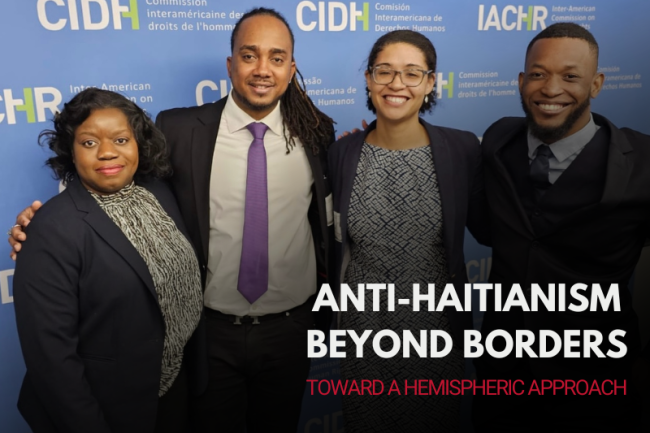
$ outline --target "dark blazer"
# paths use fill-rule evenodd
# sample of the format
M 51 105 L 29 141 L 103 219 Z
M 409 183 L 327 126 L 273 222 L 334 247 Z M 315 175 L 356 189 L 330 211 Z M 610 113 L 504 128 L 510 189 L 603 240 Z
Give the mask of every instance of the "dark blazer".
M 205 283 L 208 258 L 209 226 L 209 185 L 213 155 L 222 114 L 227 98 L 215 102 L 196 107 L 174 109 L 163 111 L 157 116 L 156 124 L 164 134 L 168 144 L 174 173 L 171 179 L 171 187 L 178 201 L 180 209 L 191 239 L 200 252 L 199 257 L 203 282 Z M 306 147 L 306 153 L 314 178 L 312 203 L 309 210 L 309 218 L 316 252 L 318 288 L 326 281 L 331 251 L 330 245 L 333 234 L 333 226 L 328 226 L 326 199 L 330 194 L 329 185 L 327 181 L 327 148 L 333 138 L 329 142 L 320 143 L 317 155 L 310 148 Z M 315 316 L 318 327 L 322 329 L 328 329 L 332 313 L 323 311 Z
M 463 253 L 463 245 L 466 225 L 478 241 L 486 244 L 488 232 L 484 213 L 485 201 L 480 145 L 476 136 L 469 132 L 430 125 L 420 118 L 420 123 L 426 128 L 435 165 L 442 204 L 444 234 L 443 238 L 450 278 L 450 283 L 454 284 L 461 303 L 464 299 L 463 284 L 468 281 Z M 329 158 L 332 188 L 334 195 L 334 214 L 336 238 L 335 249 L 336 264 L 332 274 L 336 279 L 335 284 L 341 283 L 343 276 L 343 263 L 349 248 L 347 219 L 352 190 L 363 143 L 368 133 L 376 127 L 376 122 L 372 122 L 365 131 L 360 131 L 347 136 L 336 142 L 330 149 Z M 449 315 L 452 328 L 457 344 L 462 342 L 463 329 L 472 329 L 472 312 L 457 312 L 453 309 Z
M 554 358 L 516 358 L 514 354 L 502 359 L 493 358 L 486 353 L 475 361 L 478 379 L 571 379 L 628 381 L 627 394 L 613 397 L 553 396 L 477 396 L 474 401 L 473 417 L 475 425 L 482 425 L 488 431 L 502 430 L 499 423 L 508 420 L 548 431 L 559 428 L 563 431 L 637 431 L 636 418 L 640 413 L 634 384 L 629 381 L 634 359 L 639 353 L 638 325 L 627 286 L 641 252 L 648 230 L 650 212 L 650 137 L 626 128 L 619 129 L 602 116 L 593 113 L 594 121 L 602 128 L 532 209 L 520 187 L 525 178 L 518 175 L 520 164 L 528 168 L 525 118 L 504 118 L 493 124 L 484 135 L 482 144 L 486 186 L 491 222 L 493 253 L 490 282 L 502 284 L 504 300 L 513 283 L 520 284 L 524 290 L 533 282 L 546 287 L 551 283 L 565 283 L 568 287 L 578 282 L 590 285 L 598 283 L 607 291 L 612 283 L 620 284 L 621 311 L 571 312 L 524 312 L 518 309 L 508 312 L 485 311 L 482 328 L 483 337 L 495 329 L 502 329 L 514 335 L 516 329 L 527 329 L 538 335 L 538 330 L 549 329 L 562 334 L 565 329 L 593 329 L 602 332 L 603 342 L 599 347 L 604 354 L 611 348 L 608 337 L 611 330 L 622 328 L 626 333 L 627 356 L 621 359 L 605 358 L 565 358 L 562 351 Z M 519 176 L 518 186 L 512 176 Z M 585 206 L 574 206 L 579 200 Z
M 17 326 L 27 371 L 19 397 L 18 408 L 35 433 L 52 432 L 65 433 L 152 432 L 155 426 L 165 326 L 152 279 L 145 262 L 123 233 L 100 207 L 77 179 L 69 183 L 66 190 L 46 203 L 38 212 L 26 230 L 28 238 L 17 261 L 14 280 L 14 297 Z M 188 236 L 172 193 L 162 181 L 139 183 L 152 192 L 180 230 Z M 196 342 L 194 337 L 186 347 L 185 363 L 196 363 Z
M 543 329 L 596 329 L 603 332 L 606 353 L 609 332 L 614 329 L 625 329 L 629 354 L 637 354 L 638 342 L 636 318 L 627 286 L 647 237 L 650 218 L 650 136 L 625 128 L 619 129 L 601 115 L 593 114 L 594 119 L 606 136 L 601 188 L 592 204 L 552 219 L 543 214 L 579 199 L 577 192 L 573 198 L 561 194 L 564 188 L 579 188 L 590 193 L 583 177 L 562 183 L 579 162 L 587 147 L 544 196 L 545 206 L 534 212 L 535 218 L 546 218 L 541 230 L 535 231 L 504 162 L 504 150 L 509 146 L 526 146 L 525 137 L 526 123 L 524 118 L 504 118 L 493 124 L 485 133 L 482 144 L 487 194 L 491 217 L 493 255 L 490 282 L 503 284 L 504 294 L 516 282 L 525 288 L 533 282 L 547 287 L 551 283 L 566 283 L 567 287 L 578 282 L 590 285 L 598 282 L 607 291 L 613 282 L 620 286 L 621 312 L 569 312 L 485 312 L 482 330 L 483 336 L 495 328 L 512 332 L 516 329 L 538 330 Z M 626 370 L 627 364 L 609 359 L 565 359 L 561 354 L 556 358 L 528 360 L 535 377 L 586 377 L 608 373 L 615 378 L 615 371 Z M 476 363 L 493 376 L 506 374 L 522 362 L 513 356 L 500 360 L 485 356 Z M 521 142 L 513 142 L 517 136 Z

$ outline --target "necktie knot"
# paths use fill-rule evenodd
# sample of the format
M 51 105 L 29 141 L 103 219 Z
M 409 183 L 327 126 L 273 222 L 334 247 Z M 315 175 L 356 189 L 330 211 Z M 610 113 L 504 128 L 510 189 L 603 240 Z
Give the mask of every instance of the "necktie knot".
M 250 131 L 254 138 L 255 139 L 263 140 L 265 134 L 268 129 L 268 127 L 265 123 L 254 122 L 247 125 L 247 129 Z
M 542 144 L 537 149 L 537 157 L 541 157 L 550 158 L 553 154 L 550 148 L 550 146 Z

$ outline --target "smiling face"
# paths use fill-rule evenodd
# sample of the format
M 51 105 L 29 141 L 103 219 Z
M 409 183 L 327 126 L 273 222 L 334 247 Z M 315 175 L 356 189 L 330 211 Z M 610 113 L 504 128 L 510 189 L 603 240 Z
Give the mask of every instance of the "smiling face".
M 122 111 L 116 108 L 95 109 L 91 114 L 75 131 L 73 147 L 73 160 L 78 175 L 82 183 L 87 189 L 100 195 L 110 194 L 118 191 L 125 186 L 131 183 L 138 167 L 139 159 L 138 146 L 127 118 Z
M 519 74 L 519 84 L 522 106 L 526 114 L 530 131 L 535 136 L 546 143 L 551 144 L 580 130 L 590 121 L 590 98 L 596 97 L 601 90 L 604 79 L 603 74 L 597 73 L 597 56 L 585 40 L 573 38 L 547 38 L 536 41 L 531 48 L 526 59 L 525 72 Z
M 419 116 L 419 111 L 423 103 L 424 97 L 432 91 L 435 79 L 433 74 L 426 75 L 421 83 L 415 87 L 406 87 L 402 81 L 400 74 L 396 75 L 392 83 L 381 85 L 375 83 L 370 72 L 365 71 L 367 86 L 371 93 L 371 100 L 377 112 L 377 121 L 398 121 L 411 120 Z M 379 66 L 401 71 L 411 69 L 429 70 L 425 57 L 420 49 L 408 43 L 394 43 L 384 47 L 378 54 L 372 68 Z
M 227 70 L 233 86 L 233 97 L 238 106 L 256 120 L 262 119 L 273 110 L 284 93 L 295 72 L 295 63 L 292 57 L 293 48 L 289 31 L 285 25 L 275 17 L 264 15 L 258 15 L 246 19 L 242 22 L 235 37 L 232 56 L 227 59 Z

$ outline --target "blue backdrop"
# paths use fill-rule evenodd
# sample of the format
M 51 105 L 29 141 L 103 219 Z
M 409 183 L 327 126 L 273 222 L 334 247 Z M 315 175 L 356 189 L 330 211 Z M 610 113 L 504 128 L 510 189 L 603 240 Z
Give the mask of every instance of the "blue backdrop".
M 471 0 L 407 0 L 403 2 L 353 2 L 278 0 L 272 2 L 241 0 L 7 0 L 0 2 L 0 37 L 3 42 L 0 81 L 0 228 L 12 226 L 16 213 L 35 199 L 46 200 L 58 192 L 59 187 L 43 164 L 48 153 L 37 145 L 38 132 L 49 126 L 55 109 L 85 87 L 95 86 L 117 91 L 132 98 L 153 116 L 167 108 L 196 105 L 222 98 L 230 89 L 225 60 L 229 53 L 230 33 L 240 14 L 255 6 L 274 7 L 286 16 L 296 36 L 295 57 L 315 104 L 336 120 L 339 132 L 359 126 L 361 119 L 372 119 L 365 105 L 364 60 L 374 40 L 381 34 L 401 27 L 419 31 L 430 37 L 438 52 L 437 90 L 439 103 L 427 120 L 435 124 L 469 130 L 480 136 L 492 122 L 503 116 L 521 115 L 516 76 L 523 69 L 525 48 L 536 32 L 557 21 L 573 21 L 585 26 L 596 36 L 601 48 L 599 66 L 607 77 L 603 91 L 593 103 L 593 110 L 610 118 L 615 124 L 650 133 L 647 103 L 650 96 L 649 2 L 643 0 L 543 1 L 527 5 L 494 0 L 490 3 Z M 15 406 L 24 368 L 16 333 L 12 297 L 13 262 L 9 259 L 6 245 L 0 259 L 0 432 L 29 432 Z M 312 433 L 343 432 L 342 419 L 336 398 L 307 397 L 299 432 Z M 486 281 L 490 265 L 490 252 L 469 238 L 466 243 L 467 268 L 471 282 Z M 338 376 L 337 361 L 319 360 L 313 364 L 312 378 L 329 378 Z

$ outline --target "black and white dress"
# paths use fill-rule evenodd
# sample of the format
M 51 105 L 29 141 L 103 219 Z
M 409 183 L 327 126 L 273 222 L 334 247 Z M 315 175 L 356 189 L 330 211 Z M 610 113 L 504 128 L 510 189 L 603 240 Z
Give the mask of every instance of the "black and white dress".
M 353 186 L 348 215 L 348 233 L 350 240 L 350 261 L 345 272 L 345 282 L 356 292 L 357 283 L 395 283 L 395 299 L 412 298 L 413 283 L 419 283 L 423 293 L 429 283 L 434 283 L 438 295 L 449 279 L 443 240 L 442 210 L 437 178 L 430 146 L 398 151 L 393 151 L 364 143 Z M 343 397 L 343 409 L 347 433 L 376 432 L 457 432 L 460 424 L 460 398 L 451 396 L 428 396 L 404 395 L 405 379 L 411 384 L 418 379 L 431 379 L 437 384 L 442 379 L 463 379 L 464 362 L 460 348 L 455 348 L 444 358 L 421 358 L 412 351 L 410 358 L 403 358 L 401 351 L 394 358 L 382 359 L 372 350 L 372 337 L 366 341 L 363 358 L 356 358 L 355 345 L 350 339 L 346 343 L 347 357 L 341 360 L 341 375 L 343 380 L 381 379 L 386 387 L 380 396 L 350 395 Z M 358 312 L 352 307 L 341 315 L 341 329 L 356 330 L 359 335 L 366 329 L 377 331 L 385 329 L 396 331 L 401 338 L 402 330 L 410 330 L 417 336 L 420 330 L 443 330 L 451 334 L 449 321 L 445 313 L 423 311 L 413 313 L 411 305 L 395 305 L 395 311 L 387 312 L 387 298 L 383 293 L 380 311 L 372 312 L 372 292 L 366 291 L 365 312 Z M 388 388 L 394 379 L 400 384 L 402 395 L 394 393 L 387 395 Z M 384 351 L 392 347 L 391 339 L 383 338 Z

